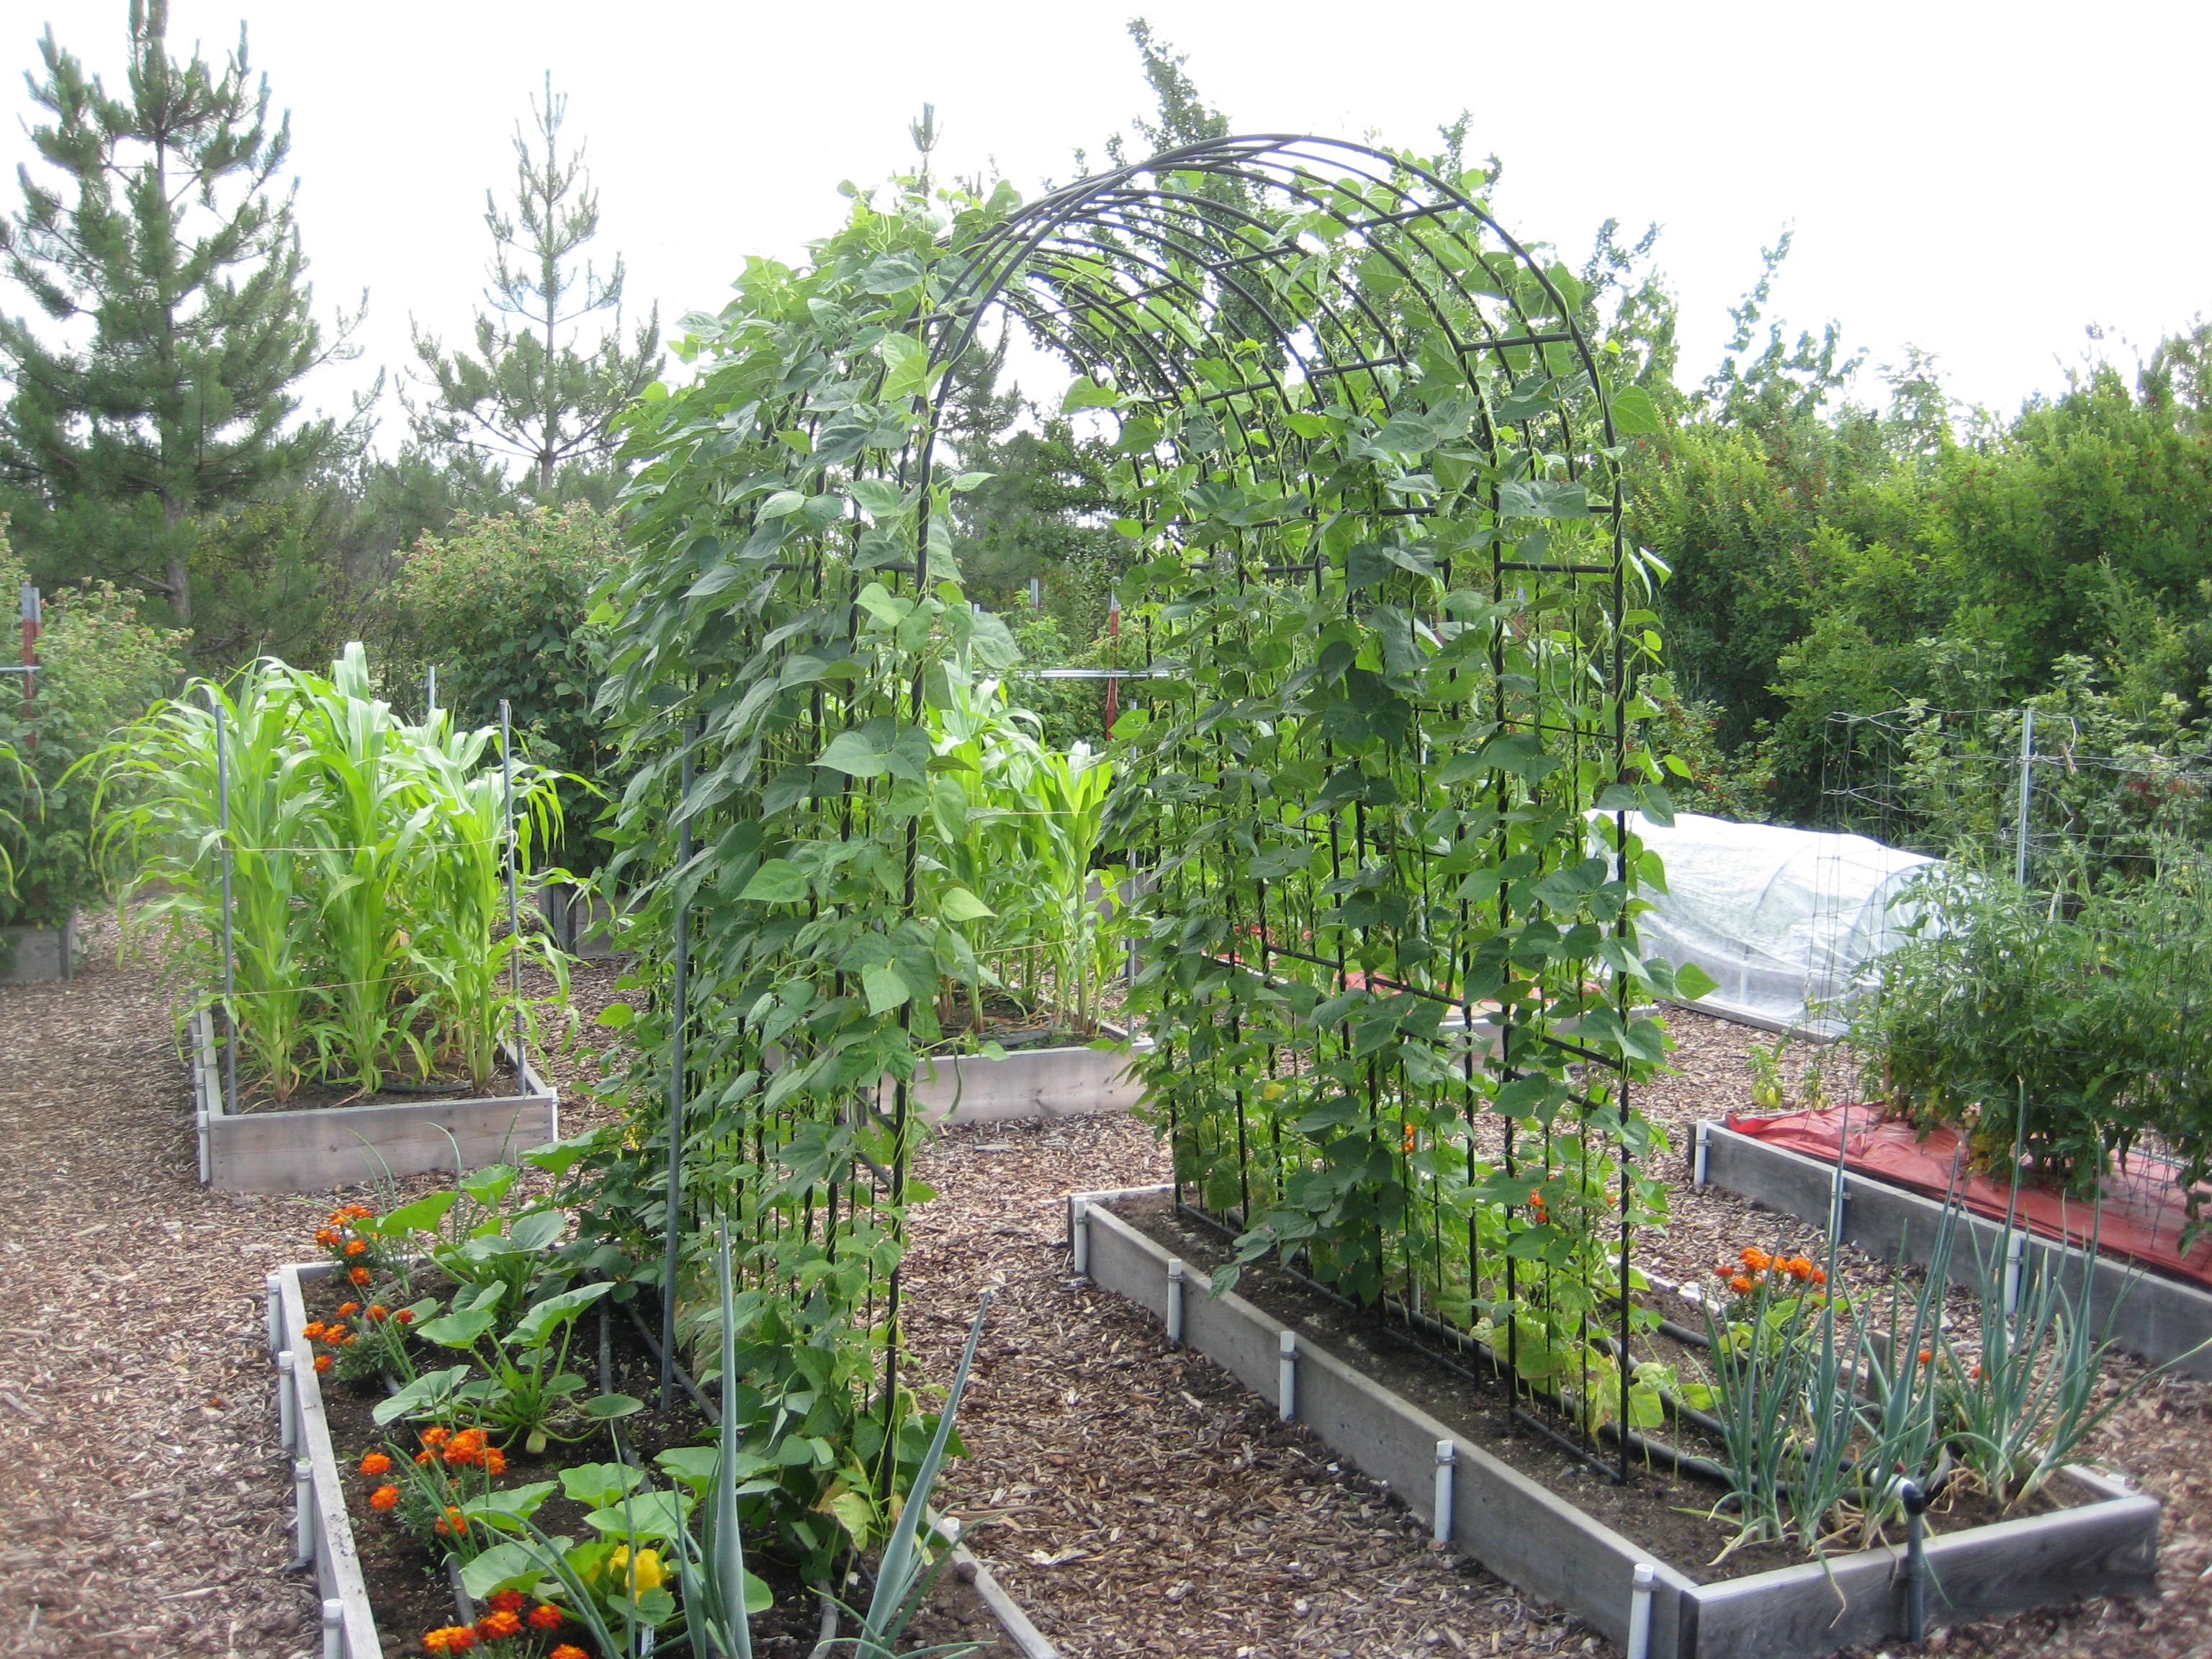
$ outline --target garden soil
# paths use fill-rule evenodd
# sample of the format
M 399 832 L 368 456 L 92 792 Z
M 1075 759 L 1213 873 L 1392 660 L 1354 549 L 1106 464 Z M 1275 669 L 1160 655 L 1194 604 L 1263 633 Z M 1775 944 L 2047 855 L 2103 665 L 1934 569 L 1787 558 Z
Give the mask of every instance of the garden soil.
M 311 1659 L 320 1650 L 307 1578 L 288 1571 L 290 1473 L 278 1450 L 262 1310 L 263 1276 L 280 1261 L 305 1259 L 330 1197 L 234 1197 L 201 1189 L 169 994 L 148 968 L 120 965 L 104 927 L 74 981 L 0 988 L 0 1457 L 10 1495 L 0 1547 L 0 1653 L 45 1659 L 157 1654 L 246 1659 Z M 1146 1131 L 1123 1118 L 954 1130 L 922 1155 L 921 1173 L 943 1196 L 918 1212 L 910 1273 L 914 1341 L 927 1369 L 947 1371 L 981 1287 L 999 1286 L 945 1506 L 966 1522 L 976 1552 L 1069 1656 L 1604 1653 L 1594 1634 L 1477 1570 L 1433 1552 L 1407 1513 L 1207 1361 L 1167 1351 L 1156 1321 L 1068 1276 L 1060 1199 L 1067 1190 L 1151 1183 L 1164 1171 Z M 2199 1383 L 2156 1387 L 2109 1428 L 2099 1449 L 2166 1499 L 2162 1595 L 1941 1633 L 1946 1650 L 1992 1656 L 2196 1656 L 2212 1649 L 2212 1393 Z M 1758 1034 L 1682 1015 L 1681 1074 L 1644 1095 L 1656 1117 L 1675 1126 L 1750 1104 L 1743 1052 Z M 1680 1197 L 1674 1229 L 1651 1253 L 1658 1271 L 1694 1275 L 1748 1237 L 1767 1245 L 1785 1226 L 1737 1200 L 1709 1193 Z M 586 1064 L 556 1059 L 566 1128 L 577 1126 Z M 586 1016 L 610 994 L 613 968 L 580 969 L 575 999 Z

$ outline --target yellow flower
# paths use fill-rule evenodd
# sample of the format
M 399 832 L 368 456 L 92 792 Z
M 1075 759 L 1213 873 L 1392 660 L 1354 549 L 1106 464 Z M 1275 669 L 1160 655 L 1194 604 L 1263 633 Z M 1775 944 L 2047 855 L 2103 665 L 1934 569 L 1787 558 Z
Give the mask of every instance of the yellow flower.
M 626 1576 L 629 1592 L 632 1597 L 644 1591 L 659 1588 L 667 1581 L 668 1577 L 658 1552 L 652 1549 L 642 1549 L 637 1552 L 633 1564 L 629 1546 L 617 1547 L 608 1562 L 610 1576 Z

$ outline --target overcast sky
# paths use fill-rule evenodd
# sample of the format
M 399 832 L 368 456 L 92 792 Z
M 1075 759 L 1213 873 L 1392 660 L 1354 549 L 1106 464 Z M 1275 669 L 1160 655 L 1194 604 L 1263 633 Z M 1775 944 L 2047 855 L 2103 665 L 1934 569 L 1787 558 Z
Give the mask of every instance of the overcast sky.
M 1685 303 L 1685 371 L 1698 376 L 1717 361 L 1731 304 L 1785 222 L 1797 232 L 1774 308 L 1795 326 L 1837 319 L 1878 365 L 1912 343 L 1933 352 L 1954 397 L 2002 409 L 2061 386 L 2098 323 L 2123 363 L 2211 306 L 2212 216 L 2203 210 L 2203 80 L 2212 13 L 2206 4 L 1721 3 L 1275 3 L 1140 0 L 1158 31 L 1188 53 L 1190 74 L 1237 131 L 1300 131 L 1431 149 L 1438 125 L 1472 112 L 1471 155 L 1499 154 L 1507 169 L 1493 205 L 1507 227 L 1580 258 L 1602 219 L 1663 225 L 1660 258 Z M 905 125 L 925 100 L 939 108 L 941 172 L 995 168 L 1030 194 L 1045 177 L 1061 184 L 1149 104 L 1121 8 L 949 0 L 933 5 L 386 0 L 349 9 L 281 0 L 173 0 L 172 46 L 228 50 L 246 22 L 253 61 L 292 115 L 301 231 L 322 310 L 370 295 L 361 362 L 322 372 L 309 400 L 336 408 L 380 366 L 404 365 L 410 317 L 451 337 L 465 331 L 490 247 L 482 221 L 486 186 L 509 187 L 509 134 L 548 70 L 570 99 L 568 133 L 586 139 L 605 215 L 598 251 L 627 257 L 633 307 L 659 303 L 664 320 L 719 306 L 747 253 L 791 257 L 840 218 L 839 180 L 875 181 L 911 159 Z M 0 68 L 34 67 L 40 23 L 118 84 L 126 0 L 21 0 L 0 10 Z M 6 161 L 27 159 L 27 96 L 6 76 Z

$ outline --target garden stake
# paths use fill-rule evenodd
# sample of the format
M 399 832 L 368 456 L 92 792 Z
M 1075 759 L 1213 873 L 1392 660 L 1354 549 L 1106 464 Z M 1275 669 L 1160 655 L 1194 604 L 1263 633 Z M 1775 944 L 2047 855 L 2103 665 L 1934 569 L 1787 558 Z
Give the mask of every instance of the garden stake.
M 426 669 L 426 725 L 434 722 L 437 711 L 437 667 L 434 663 Z
M 1633 1571 L 1632 1596 L 1626 1659 L 1649 1659 L 1650 1639 L 1652 1594 L 1656 1581 L 1656 1570 L 1650 1563 L 1638 1561 Z
M 1701 1119 L 1696 1129 L 1692 1182 L 1694 1187 L 1701 1188 L 1707 1184 L 1711 1122 Z
M 1167 1340 L 1171 1347 L 1181 1348 L 1183 1340 L 1184 1303 L 1186 1273 L 1184 1262 L 1179 1258 L 1171 1258 L 1168 1264 L 1168 1289 L 1166 1325 Z
M 323 1638 L 323 1659 L 344 1659 L 343 1632 L 343 1602 L 336 1599 L 325 1599 L 320 1605 L 320 1623 Z
M 2029 819 L 2035 710 L 2032 707 L 2023 710 L 2016 830 L 2015 869 L 2016 884 L 2023 889 L 2027 886 Z
M 2002 1311 L 2008 1322 L 2014 1318 L 2018 1311 L 2020 1285 L 2026 1238 L 2019 1231 L 2008 1231 L 2002 1291 Z
M 682 902 L 679 877 L 693 854 L 691 830 L 688 815 L 679 823 L 673 937 L 671 1037 L 672 1055 L 668 1109 L 668 1143 L 661 1295 L 659 1409 L 665 1413 L 672 1409 L 674 1384 L 675 1312 L 686 1069 L 685 1042 L 688 1017 L 688 908 Z M 679 769 L 679 812 L 692 785 L 692 730 L 687 722 L 684 733 Z
M 1071 1265 L 1073 1274 L 1078 1277 L 1087 1276 L 1089 1267 L 1088 1201 L 1079 1196 L 1071 1200 Z
M 1454 1480 L 1455 1460 L 1455 1443 L 1449 1438 L 1437 1442 L 1434 1486 L 1432 1540 L 1438 1545 L 1449 1544 L 1452 1536 L 1454 1518 Z
M 519 1091 L 526 1092 L 526 1018 L 522 1000 L 520 936 L 519 920 L 519 831 L 514 815 L 514 780 L 510 706 L 507 698 L 500 702 L 504 806 L 508 838 L 507 886 L 510 945 L 509 949 L 510 987 L 514 1006 L 514 1066 Z
M 1295 1333 L 1286 1329 L 1279 1334 L 1279 1407 L 1280 1420 L 1288 1421 L 1294 1419 L 1296 1409 L 1297 1342 Z
M 1926 1635 L 1925 1587 L 1928 1571 L 1924 1552 L 1924 1512 L 1929 1501 L 1928 1495 L 1917 1482 L 1908 1480 L 1899 1482 L 1899 1493 L 1907 1516 L 1907 1557 L 1905 1570 L 1907 1640 L 1917 1644 Z
M 221 857 L 221 894 L 224 988 L 224 1074 L 222 1106 L 226 1115 L 236 1115 L 236 1077 L 237 1018 L 234 989 L 234 951 L 233 921 L 232 851 L 229 843 L 230 813 L 225 723 L 218 696 L 211 685 L 206 693 L 213 724 L 218 789 Z

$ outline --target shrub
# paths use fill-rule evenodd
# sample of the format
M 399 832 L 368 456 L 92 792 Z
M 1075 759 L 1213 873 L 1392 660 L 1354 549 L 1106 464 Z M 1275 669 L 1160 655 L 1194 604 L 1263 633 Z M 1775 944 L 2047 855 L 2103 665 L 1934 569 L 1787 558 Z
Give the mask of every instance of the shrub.
M 446 536 L 424 535 L 404 560 L 394 593 L 396 616 L 387 675 L 420 687 L 424 670 L 436 666 L 440 702 L 463 728 L 496 725 L 501 699 L 508 700 L 520 750 L 539 764 L 571 775 L 562 792 L 567 839 L 554 852 L 574 869 L 596 868 L 605 850 L 592 834 L 589 784 L 604 787 L 614 752 L 592 705 L 601 674 L 602 631 L 587 622 L 592 591 L 623 562 L 617 519 L 579 503 L 487 518 L 459 514 Z M 410 693 L 402 691 L 397 700 L 411 708 Z
M 111 884 L 94 847 L 94 780 L 76 764 L 106 741 L 109 735 L 174 687 L 186 635 L 141 623 L 133 599 L 106 582 L 94 582 L 52 595 L 46 605 L 34 699 L 26 711 L 20 675 L 0 678 L 0 926 L 60 927 L 72 912 L 103 896 Z M 8 544 L 4 518 L 0 518 L 0 607 L 11 620 L 25 573 Z

